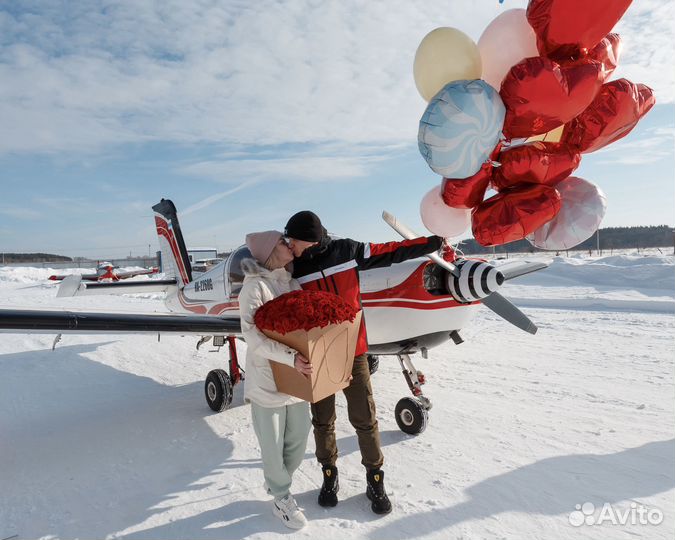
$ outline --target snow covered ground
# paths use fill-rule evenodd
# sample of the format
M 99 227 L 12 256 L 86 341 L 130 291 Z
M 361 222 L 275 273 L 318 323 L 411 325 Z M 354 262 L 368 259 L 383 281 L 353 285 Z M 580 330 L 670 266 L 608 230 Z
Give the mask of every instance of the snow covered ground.
M 311 439 L 293 489 L 311 524 L 296 537 L 392 539 L 416 538 L 621 539 L 636 538 L 671 539 L 675 530 L 675 272 L 673 256 L 620 256 L 597 258 L 556 258 L 549 269 L 512 281 L 501 291 L 524 309 L 541 328 L 535 337 L 516 330 L 484 308 L 462 335 L 466 342 L 458 346 L 449 343 L 414 361 L 428 377 L 425 393 L 434 403 L 427 430 L 415 438 L 398 431 L 393 415 L 395 403 L 408 392 L 395 358 L 382 358 L 373 382 L 385 458 L 386 483 L 394 505 L 393 513 L 382 518 L 370 513 L 356 438 L 348 422 L 343 397 L 338 398 L 338 435 L 341 489 L 339 506 L 326 511 L 315 503 L 320 477 Z M 195 338 L 132 336 L 68 336 L 52 351 L 53 336 L 0 334 L 0 538 L 65 538 L 202 539 L 276 538 L 289 533 L 271 514 L 270 502 L 263 491 L 259 455 L 240 386 L 230 410 L 213 415 L 203 399 L 203 378 L 210 369 L 224 366 L 227 353 L 195 348 Z M 50 269 L 0 268 L 0 307 L 164 312 L 158 296 L 55 298 L 55 285 L 45 281 Z M 572 525 L 569 516 L 583 503 L 594 504 L 596 521 L 605 502 L 618 520 L 627 511 L 628 524 Z M 663 513 L 661 524 L 630 524 L 642 508 Z

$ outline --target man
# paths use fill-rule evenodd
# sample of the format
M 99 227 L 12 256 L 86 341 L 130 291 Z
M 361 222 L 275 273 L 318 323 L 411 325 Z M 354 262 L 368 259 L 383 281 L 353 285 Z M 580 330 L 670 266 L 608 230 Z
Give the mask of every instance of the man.
M 444 242 L 440 237 L 434 236 L 381 244 L 363 243 L 348 239 L 330 239 L 318 216 L 311 211 L 302 211 L 292 216 L 286 226 L 285 233 L 294 256 L 293 275 L 304 289 L 328 291 L 337 294 L 354 306 L 361 308 L 360 292 L 358 271 L 385 266 L 426 255 L 439 249 Z M 391 512 L 391 504 L 384 488 L 383 458 L 366 354 L 368 349 L 365 324 L 363 318 L 358 337 L 350 385 L 343 391 L 347 401 L 348 417 L 357 434 L 363 464 L 367 470 L 367 496 L 371 501 L 371 508 L 377 515 Z M 317 502 L 324 507 L 336 506 L 339 486 L 336 462 L 338 456 L 335 435 L 335 395 L 312 404 L 311 408 L 316 446 L 316 456 L 323 469 L 323 483 Z

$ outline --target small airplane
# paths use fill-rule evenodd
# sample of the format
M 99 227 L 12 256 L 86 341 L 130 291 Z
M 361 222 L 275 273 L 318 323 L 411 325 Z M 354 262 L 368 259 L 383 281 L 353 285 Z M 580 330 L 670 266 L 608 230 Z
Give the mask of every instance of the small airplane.
M 141 275 L 147 275 L 159 273 L 159 267 L 152 267 L 147 269 L 122 272 L 118 271 L 116 266 L 109 262 L 106 261 L 98 263 L 95 274 L 80 274 L 82 280 L 104 282 L 117 281 Z M 70 276 L 67 275 L 52 275 L 47 279 L 54 281 L 61 281 Z
M 482 304 L 521 329 L 534 334 L 537 328 L 522 312 L 496 291 L 505 281 L 548 267 L 548 262 L 517 261 L 496 267 L 482 260 L 445 257 L 432 253 L 430 260 L 418 259 L 360 273 L 363 308 L 369 342 L 368 359 L 371 374 L 377 370 L 380 356 L 396 356 L 413 397 L 403 397 L 395 406 L 395 418 L 400 430 L 416 435 L 426 429 L 431 401 L 421 391 L 427 379 L 412 363 L 411 355 L 419 353 L 426 359 L 430 349 L 451 340 L 456 344 L 463 343 L 459 331 L 466 326 Z M 235 339 L 242 339 L 238 306 L 238 295 L 244 280 L 241 262 L 252 255 L 244 244 L 221 262 L 194 280 L 175 206 L 171 201 L 163 199 L 153 208 L 166 279 L 107 283 L 84 283 L 80 275 L 72 275 L 63 280 L 57 296 L 72 296 L 109 293 L 166 292 L 165 302 L 172 314 L 156 314 L 49 311 L 0 309 L 0 332 L 52 334 L 71 333 L 145 333 L 150 334 L 173 333 L 199 336 L 197 347 L 211 340 L 218 349 L 227 343 L 229 350 L 229 370 L 216 369 L 209 372 L 205 381 L 205 397 L 210 408 L 217 413 L 225 410 L 233 399 L 233 387 L 244 379 L 244 370 L 239 367 Z M 384 220 L 405 238 L 418 236 L 385 211 Z

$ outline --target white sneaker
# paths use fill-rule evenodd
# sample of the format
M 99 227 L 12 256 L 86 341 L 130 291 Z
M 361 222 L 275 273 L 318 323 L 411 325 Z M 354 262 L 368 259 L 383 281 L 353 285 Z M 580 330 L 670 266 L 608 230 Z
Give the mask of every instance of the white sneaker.
M 292 495 L 289 494 L 280 499 L 274 499 L 273 506 L 273 513 L 283 522 L 286 527 L 293 529 L 301 529 L 308 523 L 302 511 L 298 507 L 296 502 Z

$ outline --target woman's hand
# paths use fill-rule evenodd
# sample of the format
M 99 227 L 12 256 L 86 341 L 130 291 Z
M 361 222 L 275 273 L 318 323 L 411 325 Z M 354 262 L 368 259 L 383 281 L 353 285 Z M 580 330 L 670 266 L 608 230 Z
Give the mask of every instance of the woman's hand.
M 296 370 L 302 374 L 308 377 L 312 374 L 312 365 L 308 359 L 301 354 L 298 351 L 295 355 L 295 360 L 294 365 Z

